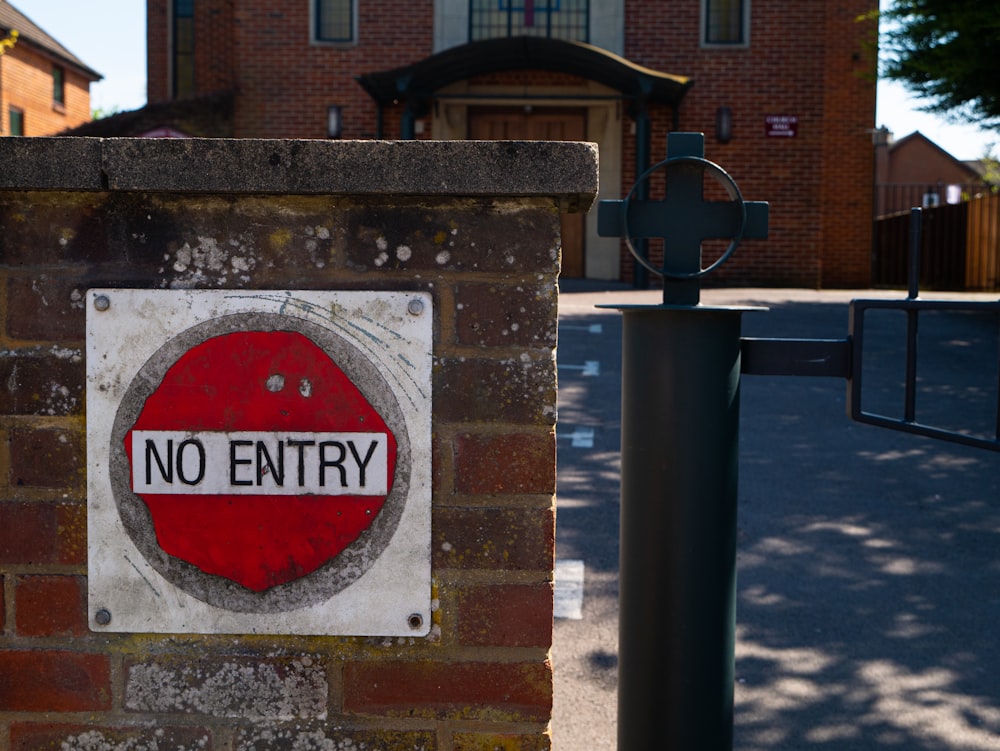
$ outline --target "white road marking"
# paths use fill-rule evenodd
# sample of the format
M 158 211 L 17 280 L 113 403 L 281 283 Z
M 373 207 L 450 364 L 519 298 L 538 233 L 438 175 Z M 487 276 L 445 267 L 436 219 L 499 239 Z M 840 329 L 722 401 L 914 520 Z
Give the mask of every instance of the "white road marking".
M 576 365 L 560 363 L 558 365 L 558 369 L 563 370 L 568 370 L 581 371 L 581 375 L 586 376 L 593 376 L 595 377 L 600 375 L 600 365 L 599 361 L 585 361 L 583 365 Z
M 571 447 L 578 448 L 593 448 L 595 432 L 593 428 L 581 427 L 577 427 L 570 433 L 557 433 L 559 438 L 567 438 L 571 440 Z
M 582 331 L 593 334 L 599 334 L 603 333 L 603 328 L 602 324 L 598 323 L 585 326 L 580 326 L 564 324 L 559 325 L 560 330 Z
M 557 560 L 555 564 L 554 583 L 554 617 L 563 619 L 582 620 L 583 616 L 582 611 L 584 587 L 584 562 L 580 560 Z

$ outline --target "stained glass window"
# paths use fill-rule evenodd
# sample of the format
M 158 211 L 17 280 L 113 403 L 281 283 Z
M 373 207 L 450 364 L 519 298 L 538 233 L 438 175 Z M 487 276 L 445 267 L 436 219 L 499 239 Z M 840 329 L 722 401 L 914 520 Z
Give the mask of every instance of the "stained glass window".
M 589 38 L 589 0 L 470 0 L 470 41 L 501 37 L 522 36 L 535 36 L 587 42 Z

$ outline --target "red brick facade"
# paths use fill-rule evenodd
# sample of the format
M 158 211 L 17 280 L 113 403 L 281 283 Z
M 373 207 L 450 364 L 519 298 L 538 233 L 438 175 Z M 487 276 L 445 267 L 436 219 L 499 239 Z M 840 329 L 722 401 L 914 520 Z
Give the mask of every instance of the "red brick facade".
M 706 156 L 729 170 L 749 200 L 767 200 L 771 206 L 769 240 L 746 243 L 715 278 L 725 283 L 857 287 L 870 283 L 874 104 L 874 24 L 858 18 L 876 7 L 876 0 L 828 0 L 808 4 L 753 0 L 749 7 L 748 44 L 724 47 L 701 44 L 701 2 L 697 1 L 624 0 L 624 57 L 633 63 L 694 80 L 675 113 L 665 106 L 651 106 L 651 162 L 659 161 L 665 153 L 665 135 L 672 129 L 706 132 Z M 198 93 L 236 91 L 234 131 L 238 137 L 326 137 L 327 106 L 342 106 L 344 138 L 399 137 L 402 105 L 385 107 L 382 114 L 354 77 L 415 63 L 435 53 L 435 3 L 429 0 L 414 4 L 388 0 L 358 3 L 357 42 L 346 46 L 310 42 L 310 3 L 283 4 L 280 10 L 260 0 L 210 1 L 196 3 L 196 84 Z M 149 101 L 170 99 L 168 0 L 149 0 Z M 603 184 L 604 198 L 617 198 L 631 187 L 635 173 L 634 123 L 627 98 L 618 112 L 621 184 L 615 196 Z M 559 77 L 537 76 L 538 71 L 500 71 L 468 82 L 482 91 L 491 84 L 508 93 L 512 87 L 538 86 L 558 100 Z M 764 123 L 768 114 L 797 117 L 795 137 L 768 137 Z M 733 112 L 733 139 L 725 145 L 715 140 L 715 113 L 724 106 Z M 431 137 L 434 108 L 417 124 L 416 137 Z M 631 279 L 632 260 L 622 251 L 619 275 Z M 570 87 L 577 79 L 565 75 L 561 84 Z M 602 170 L 610 166 L 602 153 Z
M 666 132 L 674 129 L 706 133 L 706 156 L 731 172 L 746 198 L 771 202 L 770 238 L 747 243 L 715 278 L 726 283 L 858 287 L 870 283 L 871 214 L 875 93 L 872 24 L 857 19 L 877 6 L 875 0 L 842 0 L 791 4 L 774 0 L 751 0 L 747 45 L 715 48 L 701 44 L 702 3 L 623 0 L 624 57 L 636 64 L 694 80 L 676 113 L 664 106 L 651 108 L 652 129 L 651 162 L 664 156 Z M 357 43 L 343 46 L 310 42 L 309 2 L 283 4 L 279 10 L 259 0 L 230 3 L 212 0 L 196 5 L 196 85 L 198 92 L 236 91 L 234 130 L 238 137 L 325 138 L 327 106 L 337 104 L 343 108 L 343 138 L 399 137 L 402 105 L 385 107 L 380 116 L 376 106 L 354 77 L 415 63 L 435 53 L 435 2 L 403 3 L 392 0 L 358 3 Z M 168 0 L 149 0 L 149 101 L 170 99 Z M 616 198 L 630 189 L 636 173 L 634 126 L 627 100 L 622 102 L 615 136 L 621 179 L 617 189 L 602 184 L 602 198 Z M 537 71 L 501 71 L 469 81 L 470 86 L 551 92 L 559 87 Z M 767 115 L 791 115 L 798 119 L 795 137 L 768 137 L 764 126 Z M 733 113 L 733 138 L 727 145 L 715 140 L 715 112 L 725 106 Z M 587 275 L 631 279 L 632 261 L 623 249 L 617 269 Z M 442 115 L 435 109 L 417 124 L 416 137 L 430 137 Z M 602 170 L 618 158 L 602 153 Z M 597 242 L 591 227 L 587 246 Z M 453 129 L 447 137 L 466 137 Z
M 23 136 L 40 136 L 53 135 L 91 120 L 89 85 L 92 79 L 69 65 L 45 53 L 22 38 L 5 54 L 0 57 L 0 135 L 11 135 L 10 113 L 12 107 L 23 114 Z M 65 103 L 56 103 L 53 99 L 53 66 L 61 67 L 64 72 Z

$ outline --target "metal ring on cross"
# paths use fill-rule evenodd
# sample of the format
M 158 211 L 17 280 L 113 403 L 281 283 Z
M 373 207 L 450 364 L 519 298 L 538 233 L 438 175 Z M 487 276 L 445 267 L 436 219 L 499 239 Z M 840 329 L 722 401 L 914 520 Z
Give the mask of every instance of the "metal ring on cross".
M 622 226 L 624 239 L 628 249 L 637 262 L 651 272 L 672 280 L 682 281 L 698 278 L 713 271 L 729 259 L 743 238 L 747 221 L 746 205 L 739 187 L 731 176 L 719 165 L 702 157 L 690 155 L 679 155 L 662 161 L 646 170 L 635 182 L 622 203 Z M 719 181 L 729 197 L 738 207 L 740 218 L 738 230 L 726 249 L 712 264 L 696 271 L 685 272 L 669 271 L 666 267 L 666 257 L 662 267 L 657 267 L 640 255 L 633 244 L 628 222 L 629 209 L 634 194 L 638 186 L 650 177 L 655 172 L 679 163 L 694 163 L 711 174 Z

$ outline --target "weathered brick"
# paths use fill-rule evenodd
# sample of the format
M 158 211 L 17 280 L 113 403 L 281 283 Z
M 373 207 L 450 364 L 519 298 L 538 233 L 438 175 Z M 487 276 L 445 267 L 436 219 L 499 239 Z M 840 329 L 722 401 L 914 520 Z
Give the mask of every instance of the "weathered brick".
M 478 733 L 455 733 L 452 739 L 452 751 L 552 751 L 551 737 L 547 734 L 538 734 Z
M 0 563 L 31 564 L 54 564 L 71 565 L 83 563 L 86 559 L 87 548 L 86 529 L 86 506 L 80 503 L 14 502 L 0 502 Z
M 55 504 L 34 503 L 0 502 L 0 564 L 20 563 L 25 564 L 53 562 L 56 557 L 57 541 L 57 513 Z
M 390 211 L 375 206 L 350 212 L 348 219 L 346 257 L 348 267 L 357 270 L 466 271 L 516 273 L 528 270 L 542 274 L 555 274 L 557 270 L 559 221 L 557 213 L 552 208 L 492 207 L 486 204 L 456 204 L 443 208 L 395 207 Z
M 352 713 L 387 716 L 417 716 L 447 719 L 472 719 L 502 721 L 547 721 L 551 713 L 552 689 L 551 666 L 547 663 L 510 663 L 372 662 L 365 663 L 351 662 L 344 667 L 344 709 Z M 420 697 L 420 703 L 414 702 L 414 697 Z
M 470 434 L 457 435 L 454 439 L 456 490 L 461 493 L 486 495 L 520 493 L 555 493 L 555 438 L 553 433 L 544 433 Z
M 10 465 L 9 484 L 15 487 L 58 489 L 77 491 L 82 490 L 85 466 L 84 445 L 78 433 L 65 430 L 48 428 L 35 430 L 16 428 L 9 431 L 10 449 Z
M 0 382 L 7 387 L 0 389 L 0 414 L 14 415 L 75 416 L 83 412 L 85 380 L 85 368 L 82 349 L 53 346 L 44 348 L 39 347 L 17 350 L 0 351 Z
M 8 304 L 7 317 L 7 331 L 10 337 L 17 339 L 51 341 L 83 341 L 85 334 L 85 291 L 89 285 L 74 277 L 54 276 L 46 273 L 28 275 L 9 278 L 7 285 Z
M 62 565 L 78 565 L 84 563 L 87 558 L 87 509 L 85 503 L 58 503 L 55 508 L 56 522 L 55 535 L 55 562 Z
M 89 634 L 85 580 L 81 577 L 71 576 L 39 576 L 18 577 L 15 581 L 15 629 L 20 636 L 83 636 Z
M 552 284 L 539 287 L 526 283 L 497 282 L 492 284 L 471 283 L 462 285 L 455 294 L 457 338 L 460 344 L 482 346 L 553 348 L 556 344 L 557 317 L 555 288 Z
M 108 656 L 64 651 L 0 651 L 0 711 L 25 712 L 70 712 L 103 711 L 111 708 L 110 664 Z
M 181 656 L 141 662 L 130 662 L 126 667 L 125 708 L 131 712 L 178 713 L 258 720 L 324 719 L 327 713 L 328 685 L 325 670 L 322 665 L 309 656 L 282 658 L 243 657 L 229 659 L 199 659 L 195 653 L 188 658 Z
M 164 727 L 158 723 L 156 727 L 134 728 L 32 723 L 13 723 L 10 731 L 11 751 L 164 751 L 213 751 L 212 734 L 209 729 Z
M 342 224 L 335 220 L 337 206 L 327 197 L 284 196 L 266 201 L 252 196 L 162 195 L 153 199 L 143 194 L 116 194 L 113 199 L 114 217 L 109 229 L 115 253 L 103 269 L 132 280 L 131 286 L 178 287 L 246 287 L 311 288 L 326 269 L 335 265 L 339 246 L 344 245 Z M 280 200 L 280 211 L 274 204 Z
M 32 192 L 6 195 L 0 205 L 0 223 L 5 229 L 0 235 L 0 265 L 14 267 L 34 267 L 73 263 L 100 263 L 108 258 L 110 246 L 106 239 L 106 217 L 102 210 L 103 195 L 84 192 L 64 194 Z
M 552 571 L 554 552 L 555 515 L 553 509 L 539 509 L 455 508 L 444 507 L 435 510 L 433 563 L 436 568 Z
M 437 361 L 433 386 L 435 411 L 439 419 L 450 422 L 498 422 L 540 425 L 554 425 L 556 418 L 556 384 L 555 365 L 551 358 L 536 359 L 529 354 L 515 359 L 509 358 L 498 360 L 463 358 L 442 358 Z
M 16 751 L 32 748 L 102 746 L 114 751 L 201 745 L 245 749 L 365 746 L 389 751 L 449 747 L 451 727 L 437 725 L 436 718 L 470 719 L 461 729 L 517 744 L 532 728 L 543 734 L 551 707 L 551 671 L 545 663 L 552 598 L 546 582 L 554 551 L 553 475 L 555 399 L 554 298 L 545 300 L 554 273 L 523 267 L 533 259 L 552 270 L 550 235 L 558 222 L 553 207 L 476 206 L 472 222 L 461 222 L 465 199 L 432 211 L 409 201 L 402 224 L 386 223 L 387 232 L 443 226 L 445 237 L 427 236 L 407 251 L 390 244 L 399 269 L 362 275 L 348 263 L 346 246 L 358 243 L 346 214 L 392 214 L 392 207 L 339 207 L 319 198 L 306 208 L 284 197 L 115 196 L 113 191 L 101 197 L 102 223 L 60 245 L 57 230 L 72 217 L 52 212 L 54 238 L 37 260 L 26 250 L 3 260 L 8 349 L 0 358 L 0 414 L 15 415 L 3 429 L 8 441 L 0 455 L 9 487 L 0 507 L 0 559 L 8 617 L 0 626 L 26 656 L 0 658 L 0 712 L 38 713 L 0 729 L 0 746 Z M 425 639 L 342 639 L 342 658 L 371 663 L 376 678 L 385 661 L 430 658 L 432 675 L 390 688 L 363 679 L 364 691 L 325 658 L 288 655 L 309 637 L 155 638 L 123 649 L 118 636 L 89 634 L 82 567 L 86 560 L 86 506 L 80 501 L 84 488 L 84 439 L 77 418 L 84 413 L 83 290 L 102 278 L 111 287 L 243 285 L 223 264 L 213 269 L 210 249 L 233 239 L 271 257 L 255 267 L 248 288 L 267 282 L 279 288 L 331 286 L 429 288 L 440 305 L 462 296 L 469 314 L 525 316 L 509 341 L 468 338 L 469 327 L 451 309 L 434 316 L 449 341 L 436 340 L 435 405 L 434 467 L 436 495 L 434 567 L 444 571 L 442 602 L 457 609 L 439 618 L 452 632 Z M 354 691 L 363 710 L 401 718 L 384 722 L 361 716 L 353 728 L 340 705 Z M 93 245 L 101 233 L 107 242 L 91 260 L 76 242 Z M 541 612 L 512 621 L 510 611 L 537 607 Z M 469 289 L 456 268 L 474 271 Z M 434 272 L 410 274 L 410 260 Z M 470 585 L 456 568 L 475 569 Z M 521 223 L 534 214 L 542 229 Z M 514 722 L 513 734 L 504 738 L 505 722 Z M 456 255 L 438 260 L 443 245 Z M 434 684 L 426 706 L 420 692 Z M 80 655 L 83 645 L 101 654 Z M 191 260 L 177 254 L 187 245 Z
M 539 647 L 547 649 L 551 646 L 553 619 L 553 589 L 550 583 L 524 585 L 495 585 L 467 587 L 459 593 L 457 614 L 458 638 L 460 644 L 474 646 Z
M 356 749 L 376 749 L 380 751 L 434 751 L 437 747 L 436 736 L 433 732 L 393 730 L 336 728 L 325 725 L 310 729 L 297 722 L 294 726 L 269 725 L 265 728 L 254 728 L 241 731 L 235 745 L 235 751 L 301 751 L 327 749 L 331 751 L 352 751 Z

